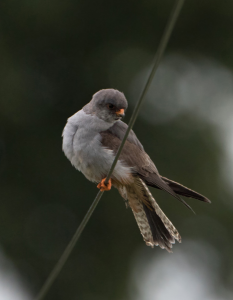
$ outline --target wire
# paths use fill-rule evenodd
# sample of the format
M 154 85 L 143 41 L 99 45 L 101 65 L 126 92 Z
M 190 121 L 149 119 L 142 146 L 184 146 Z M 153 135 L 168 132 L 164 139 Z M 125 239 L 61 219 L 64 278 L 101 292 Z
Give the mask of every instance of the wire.
M 97 205 L 103 193 L 103 192 L 99 191 L 91 206 L 85 216 L 75 233 L 62 255 L 58 261 L 42 287 L 35 299 L 36 300 L 42 300 L 46 294 L 63 267 L 72 251 L 82 232 L 91 216 Z
M 107 184 L 111 176 L 124 145 L 129 133 L 133 126 L 140 110 L 141 106 L 143 102 L 147 91 L 151 83 L 159 64 L 173 29 L 183 4 L 185 0 L 177 0 L 172 11 L 166 27 L 163 34 L 157 51 L 153 61 L 153 66 L 150 74 L 148 78 L 145 86 L 137 103 L 135 107 L 123 139 L 105 181 L 106 185 Z M 57 277 L 66 262 L 90 218 L 101 198 L 104 192 L 99 191 L 92 204 L 78 228 L 58 261 L 39 292 L 35 299 L 36 300 L 42 300 Z
M 184 2 L 184 0 L 177 0 L 173 10 L 172 11 L 163 35 L 159 44 L 159 46 L 153 61 L 153 67 L 150 74 L 148 78 L 145 86 L 137 103 L 135 107 L 132 115 L 126 132 L 119 148 L 116 155 L 107 177 L 106 176 L 105 184 L 107 184 L 116 165 L 118 159 L 125 143 L 129 133 L 133 126 L 140 110 L 141 106 L 143 103 L 146 93 L 151 83 L 158 66 L 163 54 L 166 47 L 172 31 L 174 27 L 175 23 L 177 19 L 182 6 Z

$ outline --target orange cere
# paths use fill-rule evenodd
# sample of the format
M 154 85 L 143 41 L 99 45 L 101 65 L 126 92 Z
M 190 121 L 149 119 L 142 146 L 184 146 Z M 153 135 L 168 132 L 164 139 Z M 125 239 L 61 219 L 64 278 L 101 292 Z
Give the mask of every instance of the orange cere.
M 115 114 L 120 115 L 124 115 L 124 109 L 121 109 L 115 112 L 117 113 Z

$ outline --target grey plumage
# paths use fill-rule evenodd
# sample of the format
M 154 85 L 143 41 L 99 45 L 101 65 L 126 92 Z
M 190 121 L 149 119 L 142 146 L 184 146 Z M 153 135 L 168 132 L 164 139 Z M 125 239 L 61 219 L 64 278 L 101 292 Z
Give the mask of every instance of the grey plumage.
M 196 192 L 160 175 L 157 169 L 133 131 L 131 130 L 111 177 L 112 181 L 112 185 L 118 189 L 122 197 L 127 201 L 133 212 L 142 235 L 147 245 L 153 246 L 157 245 L 171 252 L 172 245 L 176 240 L 181 242 L 181 238 L 177 230 L 161 209 L 151 194 L 147 186 L 151 186 L 166 191 L 189 207 L 179 195 L 190 197 L 206 202 L 210 202 L 208 198 Z M 127 102 L 123 93 L 113 89 L 100 90 L 95 94 L 90 102 L 81 110 L 69 118 L 63 132 L 63 151 L 72 164 L 80 171 L 91 181 L 99 183 L 106 177 L 128 126 L 120 120 L 124 111 L 127 107 Z
M 130 139 L 127 140 L 119 158 L 121 160 L 128 166 L 132 167 L 132 170 L 144 181 L 149 185 L 156 188 L 161 189 L 167 192 L 181 202 L 187 207 L 192 210 L 190 206 L 170 187 L 170 185 L 165 182 L 153 162 L 144 150 L 142 146 L 140 148 L 140 143 L 137 139 L 133 131 L 131 133 Z M 113 131 L 112 127 L 107 130 L 99 133 L 102 137 L 101 142 L 103 146 L 114 151 L 115 155 L 121 143 L 122 137 L 122 133 L 120 135 L 119 133 L 115 134 L 116 130 Z M 122 124 L 125 124 L 121 121 L 117 121 L 113 127 L 120 127 L 122 132 L 124 132 L 127 130 L 127 124 L 123 128 Z M 205 202 L 209 202 L 208 201 L 207 197 Z M 186 191 L 190 190 L 186 188 Z M 180 189 L 182 187 L 180 184 Z
M 97 116 L 99 119 L 103 120 L 108 123 L 114 123 L 121 118 L 115 114 L 116 110 L 120 108 L 126 110 L 128 106 L 128 104 L 124 94 L 117 90 L 111 89 L 103 89 L 94 94 L 91 101 L 86 105 L 83 107 L 84 112 L 88 114 Z M 108 109 L 108 105 L 112 105 L 115 107 L 112 109 Z
M 114 159 L 114 154 L 112 150 L 102 146 L 100 132 L 107 129 L 112 126 L 112 123 L 106 122 L 95 115 L 87 114 L 82 110 L 81 110 L 69 118 L 67 123 L 63 131 L 63 151 L 74 167 L 83 173 L 88 180 L 95 182 L 100 182 L 106 175 Z M 129 176 L 130 172 L 130 168 L 120 161 L 118 161 L 112 175 L 115 180 L 126 181 L 130 180 Z
M 105 132 L 109 133 L 114 136 L 115 136 L 120 139 L 121 142 L 123 138 L 128 127 L 128 125 L 120 120 L 119 120 L 116 122 L 106 131 Z M 142 145 L 138 139 L 137 138 L 133 130 L 132 129 L 129 133 L 128 138 L 127 136 L 127 141 L 133 144 L 142 151 L 144 151 L 144 149 Z

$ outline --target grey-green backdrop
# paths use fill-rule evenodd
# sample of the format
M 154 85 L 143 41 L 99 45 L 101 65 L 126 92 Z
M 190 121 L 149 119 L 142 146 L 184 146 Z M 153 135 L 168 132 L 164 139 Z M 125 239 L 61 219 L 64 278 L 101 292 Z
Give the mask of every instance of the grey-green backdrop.
M 124 92 L 130 104 L 125 121 L 127 122 L 144 83 L 156 48 L 173 5 L 173 1 L 121 1 L 81 0 L 21 1 L 7 0 L 0 3 L 0 54 L 1 58 L 0 77 L 0 176 L 0 273 L 5 293 L 2 299 L 29 299 L 36 294 L 58 259 L 97 193 L 95 184 L 88 182 L 83 175 L 74 169 L 61 151 L 61 134 L 67 118 L 83 107 L 97 90 L 112 87 Z M 193 214 L 167 194 L 154 189 L 153 194 L 181 234 L 184 243 L 174 245 L 174 253 L 170 254 L 158 248 L 150 249 L 144 244 L 131 211 L 125 209 L 124 203 L 116 190 L 105 193 L 68 262 L 45 299 L 68 300 L 147 299 L 231 299 L 233 291 L 232 185 L 233 137 L 232 107 L 233 99 L 233 1 L 199 1 L 191 0 L 185 3 L 168 46 L 163 60 L 134 129 L 149 155 L 153 159 L 161 174 L 186 185 L 211 199 L 211 205 L 192 200 L 188 200 L 198 215 Z

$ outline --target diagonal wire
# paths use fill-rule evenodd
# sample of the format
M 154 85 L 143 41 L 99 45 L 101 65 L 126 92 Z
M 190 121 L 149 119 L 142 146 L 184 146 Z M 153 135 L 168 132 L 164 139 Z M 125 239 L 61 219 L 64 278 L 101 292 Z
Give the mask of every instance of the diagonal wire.
M 145 97 L 145 95 L 150 85 L 160 62 L 165 49 L 181 9 L 184 2 L 184 0 L 177 0 L 169 18 L 157 51 L 153 61 L 153 66 L 150 74 L 148 78 L 145 86 L 135 107 L 129 123 L 125 134 L 111 167 L 104 183 L 108 183 L 124 145 L 129 133 L 133 126 L 137 117 Z M 95 209 L 103 194 L 103 192 L 99 191 L 92 204 L 85 216 L 65 250 L 52 271 L 45 282 L 38 294 L 34 300 L 42 300 L 59 274 L 71 253 L 81 234 Z
M 128 126 L 127 130 L 119 148 L 115 158 L 105 181 L 105 183 L 107 183 L 111 176 L 124 145 L 129 133 L 133 126 L 140 110 L 142 104 L 143 104 L 146 93 L 151 83 L 155 73 L 157 69 L 163 54 L 166 47 L 172 31 L 174 27 L 175 23 L 177 19 L 182 6 L 184 2 L 184 0 L 177 0 L 169 18 L 158 48 L 153 61 L 153 67 L 150 74 L 148 78 L 145 86 L 137 103 L 135 107 L 129 123 Z

